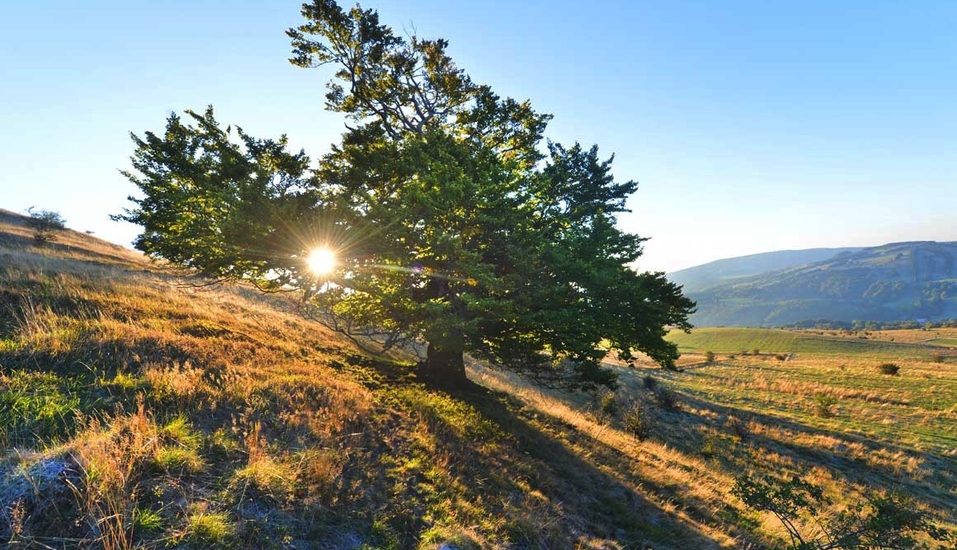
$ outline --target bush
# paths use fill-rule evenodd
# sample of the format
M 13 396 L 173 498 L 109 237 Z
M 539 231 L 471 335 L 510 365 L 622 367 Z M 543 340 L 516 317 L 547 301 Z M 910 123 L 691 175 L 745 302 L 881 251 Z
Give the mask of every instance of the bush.
M 607 392 L 600 397 L 600 416 L 604 421 L 604 419 L 617 417 L 619 412 L 619 406 L 617 398 L 614 392 Z
M 27 211 L 29 218 L 26 223 L 34 232 L 34 240 L 36 244 L 41 245 L 46 243 L 52 240 L 54 232 L 65 229 L 65 219 L 57 212 L 44 209 L 36 210 L 31 206 Z
M 837 402 L 837 398 L 831 395 L 821 393 L 814 395 L 815 407 L 815 414 L 822 418 L 830 418 L 835 415 L 832 408 Z
M 650 435 L 652 428 L 652 419 L 646 407 L 640 402 L 636 401 L 631 403 L 624 415 L 623 422 L 624 429 L 635 437 L 639 441 L 643 441 Z
M 787 355 L 785 354 L 776 354 L 775 357 L 778 361 L 783 361 L 787 360 Z
M 729 415 L 725 423 L 725 426 L 730 432 L 743 441 L 749 437 L 750 433 L 748 423 L 733 415 Z
M 657 387 L 657 380 L 650 375 L 645 375 L 642 380 L 644 387 L 649 390 L 654 391 Z
M 898 494 L 876 495 L 866 492 L 863 500 L 832 516 L 824 513 L 831 502 L 821 489 L 794 475 L 788 482 L 768 477 L 753 478 L 737 478 L 731 491 L 750 509 L 773 514 L 787 530 L 791 550 L 848 550 L 866 548 L 887 548 L 904 549 L 927 548 L 912 535 L 923 534 L 936 541 L 946 543 L 957 543 L 957 536 L 935 526 L 927 514 L 908 497 Z
M 945 356 L 941 353 L 938 352 L 933 355 L 932 359 L 934 363 L 943 363 L 945 360 Z
M 710 351 L 706 351 L 705 354 L 705 362 L 709 364 L 714 363 L 715 359 L 715 355 L 714 352 Z
M 655 402 L 660 408 L 666 411 L 675 412 L 680 410 L 680 406 L 674 393 L 666 388 L 660 387 L 654 392 Z
M 879 370 L 882 374 L 894 376 L 898 375 L 900 367 L 896 364 L 892 363 L 884 363 L 879 366 Z

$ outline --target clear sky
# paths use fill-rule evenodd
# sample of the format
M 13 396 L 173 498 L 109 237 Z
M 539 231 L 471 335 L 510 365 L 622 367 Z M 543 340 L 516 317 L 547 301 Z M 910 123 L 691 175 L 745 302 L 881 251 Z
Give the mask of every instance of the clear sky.
M 597 144 L 604 154 L 615 153 L 615 177 L 641 183 L 620 223 L 625 229 L 650 238 L 638 269 L 670 271 L 722 258 L 774 250 L 837 246 L 867 246 L 906 240 L 957 240 L 957 2 L 751 1 L 530 1 L 382 0 L 362 4 L 379 10 L 382 20 L 402 32 L 449 39 L 452 58 L 478 82 L 490 84 L 500 95 L 531 100 L 537 110 L 555 115 L 546 134 L 555 142 Z M 128 166 L 133 147 L 128 134 L 162 129 L 168 113 L 214 105 L 219 121 L 241 126 L 256 137 L 286 135 L 316 159 L 342 134 L 342 118 L 322 111 L 326 70 L 293 68 L 285 30 L 302 22 L 297 0 L 168 0 L 156 2 L 100 0 L 0 1 L 0 208 L 21 212 L 31 206 L 60 211 L 70 227 L 128 245 L 139 228 L 109 221 L 108 215 L 121 212 L 135 188 L 117 172 Z

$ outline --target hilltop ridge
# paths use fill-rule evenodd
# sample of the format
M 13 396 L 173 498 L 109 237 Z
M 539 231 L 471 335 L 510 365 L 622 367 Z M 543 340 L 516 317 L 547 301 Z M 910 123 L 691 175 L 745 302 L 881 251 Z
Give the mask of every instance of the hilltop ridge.
M 783 269 L 827 260 L 839 255 L 862 250 L 858 247 L 848 247 L 844 248 L 822 248 L 774 251 L 716 260 L 708 263 L 667 273 L 668 279 L 680 285 L 688 292 L 702 291 L 714 286 L 745 278 Z
M 691 319 L 696 326 L 781 326 L 810 321 L 904 321 L 923 322 L 957 318 L 957 242 L 918 241 L 894 243 L 869 248 L 840 250 L 829 258 L 721 281 L 711 276 L 713 284 L 692 286 L 687 294 L 698 303 L 698 311 Z M 703 280 L 710 267 L 700 266 L 697 280 Z

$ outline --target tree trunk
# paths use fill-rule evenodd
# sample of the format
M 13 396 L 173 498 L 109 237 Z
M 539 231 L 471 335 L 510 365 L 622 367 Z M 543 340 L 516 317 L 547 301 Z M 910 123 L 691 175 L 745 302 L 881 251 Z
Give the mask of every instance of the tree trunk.
M 464 357 L 465 335 L 461 329 L 448 326 L 437 328 L 425 336 L 428 341 L 427 355 L 425 361 L 418 363 L 418 376 L 428 384 L 443 388 L 464 388 L 468 384 L 464 364 Z M 449 283 L 447 279 L 439 277 L 431 277 L 427 284 L 427 293 L 432 298 L 446 299 L 452 302 L 453 310 L 461 309 L 461 304 L 456 305 L 449 292 Z M 460 316 L 465 311 L 459 311 Z
M 443 388 L 463 388 L 468 384 L 464 364 L 464 339 L 461 332 L 431 341 L 428 345 L 426 360 L 419 363 L 419 377 L 428 384 Z

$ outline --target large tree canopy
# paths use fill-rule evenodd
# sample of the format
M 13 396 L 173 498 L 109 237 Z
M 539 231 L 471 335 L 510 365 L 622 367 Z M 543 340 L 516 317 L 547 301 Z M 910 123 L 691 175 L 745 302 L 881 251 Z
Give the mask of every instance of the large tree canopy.
M 638 273 L 629 266 L 641 255 L 643 238 L 618 230 L 615 218 L 637 187 L 636 182 L 616 183 L 611 173 L 611 159 L 601 160 L 596 149 L 542 142 L 549 115 L 537 114 L 529 103 L 500 98 L 489 87 L 475 84 L 446 54 L 446 41 L 398 38 L 373 10 L 343 9 L 331 0 L 318 0 L 302 7 L 306 23 L 289 31 L 296 66 L 331 65 L 337 70 L 326 95 L 326 107 L 348 117 L 342 140 L 312 168 L 305 154 L 287 152 L 285 140 L 260 140 L 219 126 L 210 107 L 203 116 L 189 111 L 191 125 L 172 114 L 164 136 L 133 137 L 137 146 L 129 179 L 143 191 L 134 208 L 117 217 L 144 226 L 137 248 L 217 277 L 250 279 L 266 289 L 299 288 L 315 317 L 367 344 L 374 341 L 384 347 L 423 343 L 422 374 L 435 381 L 456 384 L 465 381 L 463 354 L 468 353 L 546 384 L 582 389 L 614 384 L 614 373 L 599 363 L 611 349 L 627 362 L 642 351 L 664 366 L 673 368 L 678 349 L 663 338 L 670 327 L 686 329 L 694 304 L 659 273 Z M 307 271 L 304 258 L 319 244 L 336 250 L 337 270 L 321 278 Z

